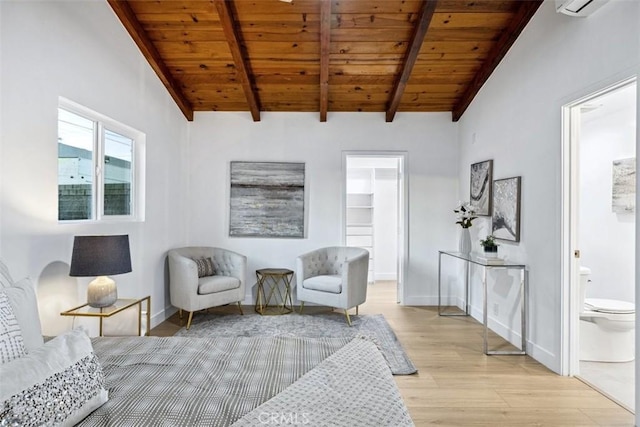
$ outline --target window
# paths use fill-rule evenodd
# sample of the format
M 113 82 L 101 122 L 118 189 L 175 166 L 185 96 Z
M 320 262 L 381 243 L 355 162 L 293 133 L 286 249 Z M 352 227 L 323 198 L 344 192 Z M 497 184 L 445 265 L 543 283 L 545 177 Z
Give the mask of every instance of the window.
M 58 220 L 63 221 L 124 219 L 124 220 L 143 220 L 143 163 L 144 134 L 69 101 L 61 100 L 58 110 Z

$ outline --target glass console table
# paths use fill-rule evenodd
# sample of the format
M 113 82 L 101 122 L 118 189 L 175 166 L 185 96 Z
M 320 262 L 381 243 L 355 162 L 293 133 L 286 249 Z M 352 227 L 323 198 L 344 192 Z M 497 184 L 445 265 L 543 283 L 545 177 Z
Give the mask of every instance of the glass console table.
M 441 316 L 470 316 L 469 285 L 471 273 L 470 265 L 476 265 L 482 268 L 483 322 L 484 329 L 483 338 L 483 350 L 486 355 L 526 355 L 526 328 L 527 285 L 526 265 L 513 263 L 506 260 L 502 263 L 494 263 L 478 257 L 476 253 L 465 254 L 453 251 L 439 251 L 438 266 L 438 314 Z M 487 279 L 487 272 L 494 269 L 520 270 L 520 297 L 521 319 L 521 345 L 520 350 L 513 351 L 507 350 L 490 350 L 488 347 L 488 307 L 487 294 L 488 290 Z M 465 262 L 464 296 L 464 308 L 463 312 L 444 312 L 442 302 L 442 290 L 441 281 L 442 259 L 443 255 L 461 260 Z

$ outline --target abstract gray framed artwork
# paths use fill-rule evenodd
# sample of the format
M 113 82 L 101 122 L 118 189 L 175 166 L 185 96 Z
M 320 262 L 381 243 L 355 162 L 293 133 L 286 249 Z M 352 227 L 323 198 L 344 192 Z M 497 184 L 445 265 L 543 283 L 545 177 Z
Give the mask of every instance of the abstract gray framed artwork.
M 521 177 L 506 178 L 493 181 L 493 202 L 492 225 L 492 234 L 497 238 L 503 240 L 516 242 L 520 242 L 520 215 Z
M 636 158 L 628 158 L 613 161 L 612 170 L 612 211 L 615 213 L 635 213 L 636 182 Z
M 236 162 L 230 163 L 230 208 L 229 235 L 233 237 L 271 237 L 304 238 L 304 213 L 305 163 L 269 162 Z
M 470 170 L 470 201 L 472 205 L 476 207 L 476 215 L 488 216 L 491 215 L 491 198 L 493 159 L 472 164 Z

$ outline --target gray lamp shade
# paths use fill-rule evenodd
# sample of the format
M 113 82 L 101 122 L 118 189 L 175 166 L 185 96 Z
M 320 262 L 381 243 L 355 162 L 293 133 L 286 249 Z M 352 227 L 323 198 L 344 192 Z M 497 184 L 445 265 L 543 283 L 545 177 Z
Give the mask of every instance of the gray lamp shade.
M 130 254 L 129 239 L 128 235 L 106 235 L 102 236 L 75 236 L 69 275 L 75 277 L 106 276 L 127 273 L 132 271 Z

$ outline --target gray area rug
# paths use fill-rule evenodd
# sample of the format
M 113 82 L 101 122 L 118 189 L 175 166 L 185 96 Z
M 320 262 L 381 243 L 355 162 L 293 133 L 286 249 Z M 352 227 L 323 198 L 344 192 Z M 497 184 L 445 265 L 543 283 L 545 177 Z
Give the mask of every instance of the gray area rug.
M 417 369 L 408 356 L 390 326 L 382 314 L 351 316 L 352 326 L 349 327 L 343 315 L 336 313 L 302 314 L 295 313 L 279 316 L 262 316 L 254 313 L 244 315 L 234 314 L 225 315 L 215 314 L 198 314 L 194 317 L 190 330 L 183 327 L 174 336 L 203 338 L 208 337 L 230 337 L 281 336 L 315 338 L 339 338 L 343 337 L 352 338 L 363 336 L 369 337 L 378 345 L 394 375 L 406 375 L 416 373 Z

